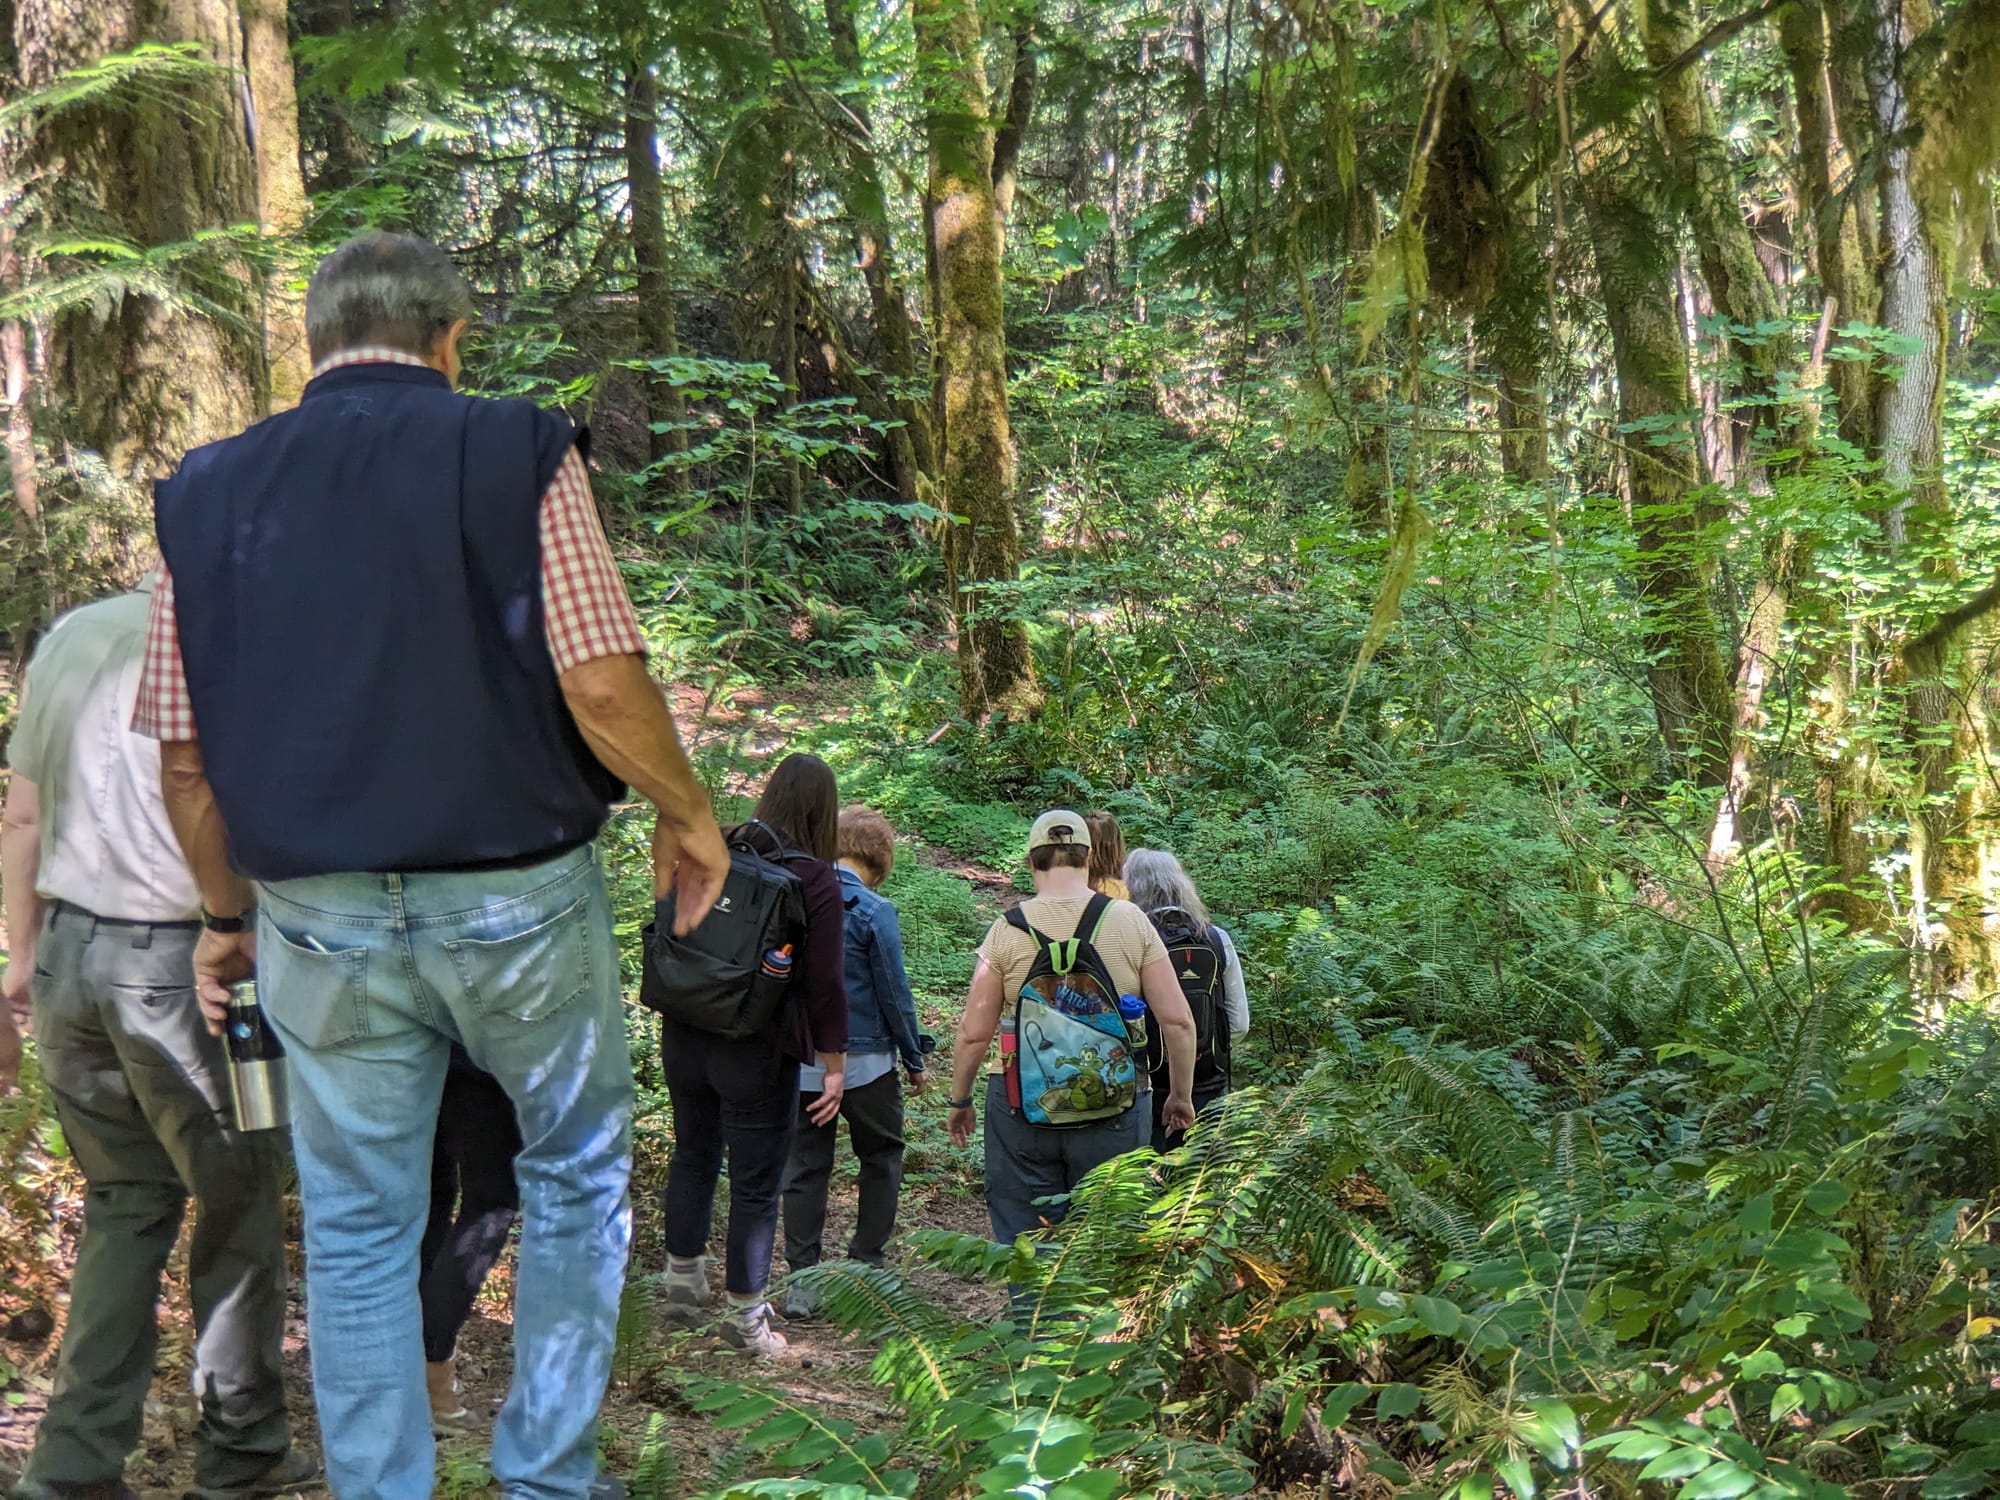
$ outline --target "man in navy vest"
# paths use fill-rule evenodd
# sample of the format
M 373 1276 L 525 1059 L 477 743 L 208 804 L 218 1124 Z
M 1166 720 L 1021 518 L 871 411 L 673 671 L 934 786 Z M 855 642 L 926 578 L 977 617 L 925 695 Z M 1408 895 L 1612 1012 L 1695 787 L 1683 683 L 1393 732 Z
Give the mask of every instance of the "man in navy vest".
M 350 1500 L 422 1500 L 432 1492 L 434 1454 L 421 1345 L 417 1255 L 427 1207 L 433 1125 L 453 1039 L 513 1098 L 525 1144 L 516 1162 L 524 1211 L 515 1303 L 515 1379 L 496 1426 L 492 1468 L 505 1494 L 542 1500 L 588 1495 L 629 1242 L 631 1081 L 610 904 L 592 840 L 627 783 L 656 805 L 656 889 L 698 920 L 717 897 L 728 860 L 705 793 L 691 772 L 598 520 L 576 428 L 529 403 L 457 396 L 458 341 L 474 308 L 446 255 L 421 240 L 376 232 L 352 240 L 324 260 L 307 289 L 306 320 L 316 373 L 297 408 L 189 455 L 156 490 L 156 524 L 168 576 L 157 589 L 135 726 L 160 739 L 168 810 L 199 884 L 205 929 L 194 959 L 203 1008 L 218 1023 L 229 983 L 257 968 L 262 1000 L 290 1055 L 294 1140 L 303 1193 L 312 1369 L 330 1485 Z

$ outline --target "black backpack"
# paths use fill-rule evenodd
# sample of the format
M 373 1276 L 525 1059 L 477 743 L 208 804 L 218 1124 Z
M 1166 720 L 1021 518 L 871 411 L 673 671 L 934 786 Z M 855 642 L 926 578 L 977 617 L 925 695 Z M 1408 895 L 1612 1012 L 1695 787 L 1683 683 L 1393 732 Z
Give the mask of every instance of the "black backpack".
M 1223 990 L 1225 963 L 1222 947 L 1212 927 L 1199 923 L 1191 914 L 1178 907 L 1164 907 L 1149 914 L 1166 947 L 1195 1021 L 1196 1051 L 1193 1087 L 1197 1092 L 1228 1085 L 1230 1045 Z M 1163 1050 L 1155 1047 L 1152 1060 L 1154 1073 L 1163 1079 L 1167 1068 Z
M 783 845 L 768 826 L 753 819 L 728 834 L 730 865 L 719 898 L 699 926 L 685 937 L 673 936 L 677 899 L 672 889 L 656 906 L 655 921 L 643 930 L 645 959 L 640 1002 L 670 1020 L 723 1038 L 770 1036 L 791 992 L 791 976 L 802 956 L 806 914 L 802 882 L 784 861 L 803 856 Z

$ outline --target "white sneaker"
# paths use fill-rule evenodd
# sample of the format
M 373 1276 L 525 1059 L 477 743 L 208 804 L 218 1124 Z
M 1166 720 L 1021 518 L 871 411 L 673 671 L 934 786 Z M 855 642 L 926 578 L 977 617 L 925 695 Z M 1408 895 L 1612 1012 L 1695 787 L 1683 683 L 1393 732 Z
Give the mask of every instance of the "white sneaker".
M 735 1305 L 719 1330 L 725 1342 L 756 1357 L 778 1357 L 788 1349 L 788 1340 L 771 1326 L 772 1311 L 768 1301 L 760 1301 L 749 1306 Z

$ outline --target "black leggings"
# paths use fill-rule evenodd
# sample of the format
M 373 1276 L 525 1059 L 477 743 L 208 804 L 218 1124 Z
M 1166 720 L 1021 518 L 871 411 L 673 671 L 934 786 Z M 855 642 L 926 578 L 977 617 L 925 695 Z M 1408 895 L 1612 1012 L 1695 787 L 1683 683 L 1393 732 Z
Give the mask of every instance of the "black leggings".
M 726 1290 L 743 1297 L 762 1293 L 768 1284 L 782 1187 L 799 1107 L 799 1064 L 767 1039 L 721 1039 L 666 1020 L 662 1027 L 662 1060 L 672 1108 L 674 1145 L 664 1197 L 664 1244 L 670 1255 L 689 1258 L 702 1254 L 709 1240 L 714 1196 L 727 1159 L 730 1204 L 724 1254 Z
M 457 1336 L 501 1250 L 518 1210 L 519 1198 L 513 1163 L 522 1143 L 514 1107 L 499 1082 L 456 1054 L 447 1072 L 433 1152 L 430 1212 L 420 1251 L 420 1289 L 426 1361 L 437 1363 L 452 1358 Z

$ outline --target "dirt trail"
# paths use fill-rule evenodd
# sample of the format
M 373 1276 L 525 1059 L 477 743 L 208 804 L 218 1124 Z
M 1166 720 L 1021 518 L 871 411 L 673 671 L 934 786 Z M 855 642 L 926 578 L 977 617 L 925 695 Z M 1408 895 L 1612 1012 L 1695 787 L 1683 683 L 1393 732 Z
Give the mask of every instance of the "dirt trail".
M 697 1484 L 731 1451 L 736 1435 L 719 1433 L 684 1398 L 686 1377 L 697 1376 L 771 1386 L 791 1398 L 868 1430 L 893 1423 L 894 1409 L 868 1375 L 874 1349 L 842 1335 L 830 1322 L 778 1320 L 792 1347 L 780 1361 L 753 1362 L 710 1335 L 658 1329 L 637 1363 L 655 1366 L 635 1382 L 614 1381 L 600 1413 L 612 1432 L 608 1453 L 614 1472 L 629 1473 L 653 1412 L 662 1414 L 684 1487 Z M 170 1270 L 163 1298 L 160 1365 L 147 1406 L 144 1435 L 126 1475 L 145 1500 L 175 1500 L 192 1480 L 193 1399 L 190 1386 L 192 1330 L 186 1310 L 183 1246 Z M 467 1406 L 480 1418 L 476 1429 L 441 1441 L 439 1496 L 497 1494 L 483 1474 L 492 1421 L 512 1375 L 511 1247 L 461 1337 L 459 1356 Z M 32 1347 L 0 1345 L 0 1354 L 23 1372 L 0 1405 L 0 1471 L 20 1469 L 45 1406 L 58 1338 L 52 1337 Z M 298 1441 L 318 1451 L 297 1264 L 286 1335 L 287 1389 Z M 985 1322 L 998 1314 L 1005 1294 L 930 1267 L 900 1261 L 928 1299 L 968 1319 Z M 984 1234 L 984 1210 L 955 1191 L 905 1194 L 901 1228 L 941 1228 Z M 843 1243 L 851 1227 L 854 1202 L 853 1162 L 845 1157 L 835 1180 L 828 1230 L 829 1244 Z M 657 1233 L 636 1238 L 632 1277 L 654 1277 Z M 642 1215 L 659 1211 L 642 1191 L 635 1194 Z M 72 1247 L 59 1264 L 66 1280 Z M 892 1264 L 899 1263 L 900 1247 L 892 1247 Z

